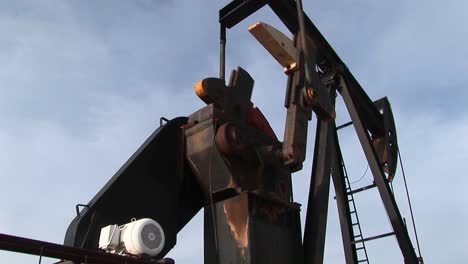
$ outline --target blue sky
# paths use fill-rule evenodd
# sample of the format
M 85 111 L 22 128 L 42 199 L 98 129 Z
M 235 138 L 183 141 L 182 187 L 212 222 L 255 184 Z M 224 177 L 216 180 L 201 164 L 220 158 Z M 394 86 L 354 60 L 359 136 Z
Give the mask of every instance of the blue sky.
M 228 1 L 178 1 L 160 0 L 108 1 L 49 0 L 11 1 L 2 0 L 0 8 L 0 125 L 0 232 L 54 242 L 61 243 L 68 224 L 74 216 L 74 204 L 88 202 L 159 124 L 159 116 L 172 117 L 188 115 L 204 105 L 193 93 L 193 83 L 206 77 L 218 75 L 218 36 L 217 11 Z M 466 13 L 468 2 L 460 0 L 437 1 L 427 0 L 381 2 L 366 0 L 334 0 L 330 1 L 304 1 L 305 10 L 373 99 L 388 96 L 394 110 L 401 150 L 411 192 L 423 255 L 427 263 L 464 263 L 468 256 L 465 249 L 468 244 L 466 178 L 468 154 L 468 112 L 465 106 L 468 59 L 468 20 Z M 262 109 L 280 138 L 283 134 L 285 110 L 282 106 L 286 79 L 280 67 L 246 30 L 255 21 L 264 21 L 286 31 L 269 9 L 265 8 L 228 33 L 228 71 L 238 65 L 249 71 L 256 81 L 252 101 Z M 203 263 L 203 219 L 201 213 L 179 234 L 179 243 L 169 255 L 179 263 Z M 389 232 L 390 228 L 376 191 L 370 191 L 356 197 L 365 236 Z M 343 150 L 352 181 L 360 178 L 366 167 L 353 130 L 348 129 L 340 133 Z M 331 196 L 325 263 L 344 263 L 335 203 Z M 395 240 L 388 238 L 367 244 L 372 263 L 402 263 Z M 294 175 L 294 198 L 306 208 L 306 195 L 309 182 L 312 151 L 310 147 L 304 170 Z M 403 214 L 409 219 L 400 172 L 395 179 L 396 196 Z M 0 258 L 9 263 L 35 263 L 36 258 L 0 251 Z M 349 120 L 339 99 L 337 121 L 341 123 Z M 309 146 L 314 142 L 314 120 L 310 125 Z M 371 178 L 368 174 L 355 187 L 371 183 Z

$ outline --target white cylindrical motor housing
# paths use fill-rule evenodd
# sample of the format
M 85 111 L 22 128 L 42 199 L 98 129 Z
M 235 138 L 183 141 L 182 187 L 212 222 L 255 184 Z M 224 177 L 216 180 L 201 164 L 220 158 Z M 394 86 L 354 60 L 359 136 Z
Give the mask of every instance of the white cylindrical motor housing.
M 121 238 L 124 243 L 125 248 L 128 253 L 141 256 L 142 255 L 153 257 L 159 254 L 162 250 L 164 246 L 165 242 L 165 237 L 164 232 L 161 226 L 154 220 L 148 218 L 145 218 L 126 224 L 122 230 L 122 238 Z

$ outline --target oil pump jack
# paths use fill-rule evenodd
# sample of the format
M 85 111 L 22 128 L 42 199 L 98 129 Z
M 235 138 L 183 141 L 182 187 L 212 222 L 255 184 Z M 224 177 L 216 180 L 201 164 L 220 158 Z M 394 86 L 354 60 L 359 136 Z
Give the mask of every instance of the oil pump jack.
M 346 263 L 369 262 L 364 242 L 373 238 L 392 235 L 396 237 L 405 263 L 414 264 L 423 262 L 417 257 L 404 222 L 389 185 L 395 175 L 398 153 L 397 136 L 390 104 L 386 97 L 373 102 L 332 48 L 303 11 L 301 0 L 234 0 L 219 11 L 220 35 L 220 77 L 202 79 L 195 86 L 196 95 L 207 105 L 188 116 L 161 120 L 161 125 L 96 195 L 88 204 L 82 206 L 66 232 L 64 246 L 92 251 L 97 250 L 103 228 L 110 225 L 122 225 L 133 219 L 151 218 L 156 220 L 163 231 L 164 241 L 158 254 L 145 260 L 150 262 L 162 259 L 176 244 L 177 233 L 189 222 L 200 209 L 204 208 L 204 263 L 209 264 L 234 263 L 256 264 L 269 263 L 323 263 L 330 184 L 332 179 L 335 191 Z M 282 66 L 287 77 L 285 105 L 287 113 L 283 142 L 279 141 L 263 114 L 251 101 L 251 97 L 254 81 L 247 71 L 239 67 L 232 71 L 229 80 L 225 80 L 226 31 L 265 6 L 269 6 L 293 35 L 291 39 L 268 24 L 258 22 L 250 27 L 249 31 Z M 391 233 L 369 238 L 362 237 L 359 224 L 353 216 L 356 212 L 352 194 L 369 188 L 377 188 L 393 229 Z M 337 129 L 353 125 L 373 176 L 373 184 L 353 191 L 345 172 L 338 138 Z M 315 115 L 316 127 L 312 169 L 304 233 L 302 237 L 300 218 L 300 205 L 293 200 L 291 173 L 301 170 L 305 159 L 308 124 Z M 340 127 L 335 124 L 335 99 L 338 95 L 342 97 L 352 121 Z M 124 261 L 139 263 L 136 257 Z

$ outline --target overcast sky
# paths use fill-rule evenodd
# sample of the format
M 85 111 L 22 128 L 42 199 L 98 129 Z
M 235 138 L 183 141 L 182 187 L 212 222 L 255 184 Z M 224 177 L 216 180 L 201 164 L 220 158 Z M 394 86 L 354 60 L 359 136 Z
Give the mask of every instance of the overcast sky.
M 49 0 L 12 1 L 0 0 L 0 173 L 0 232 L 58 243 L 62 243 L 66 228 L 75 215 L 74 204 L 88 202 L 151 133 L 158 127 L 161 115 L 168 118 L 188 115 L 204 105 L 193 92 L 194 83 L 203 78 L 218 75 L 218 10 L 229 1 L 204 1 L 136 0 L 131 1 Z M 466 263 L 468 240 L 467 178 L 465 174 L 468 168 L 468 112 L 466 106 L 468 73 L 468 2 L 463 0 L 398 0 L 392 1 L 352 0 L 304 1 L 305 10 L 360 82 L 372 99 L 388 96 L 392 104 L 398 129 L 399 142 L 408 179 L 423 255 L 427 263 Z M 246 30 L 249 26 L 260 19 L 286 32 L 269 8 L 265 8 L 228 33 L 228 71 L 240 64 L 256 80 L 252 101 L 262 109 L 280 138 L 283 134 L 285 111 L 282 105 L 286 78 L 280 67 Z M 168 255 L 180 263 L 203 263 L 203 218 L 200 213 L 180 234 L 177 246 Z M 365 237 L 391 231 L 376 190 L 356 195 L 357 205 Z M 351 181 L 360 179 L 366 168 L 354 131 L 350 128 L 339 133 Z M 325 263 L 344 263 L 335 202 L 331 194 Z M 371 263 L 403 263 L 394 237 L 367 243 Z M 294 175 L 294 197 L 305 212 L 313 148 L 309 148 L 304 170 Z M 0 251 L 2 262 L 11 264 L 36 263 L 38 258 Z M 409 223 L 410 216 L 405 202 L 401 172 L 395 178 L 396 196 L 403 214 Z M 337 123 L 349 121 L 339 99 Z M 354 188 L 372 183 L 369 172 Z M 309 147 L 313 145 L 315 118 L 310 125 Z

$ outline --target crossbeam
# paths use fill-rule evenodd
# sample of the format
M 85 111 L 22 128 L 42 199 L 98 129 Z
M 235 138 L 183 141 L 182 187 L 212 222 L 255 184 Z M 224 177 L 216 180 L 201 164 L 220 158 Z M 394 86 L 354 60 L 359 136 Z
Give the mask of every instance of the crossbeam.
M 120 264 L 124 263 L 131 264 L 174 264 L 173 259 L 164 259 L 156 261 L 143 258 L 138 258 L 108 253 L 80 248 L 73 247 L 20 237 L 4 234 L 0 234 L 0 250 L 4 250 L 34 255 L 39 256 L 71 261 L 78 263 L 86 263 L 90 264 L 94 263 L 105 264 Z

